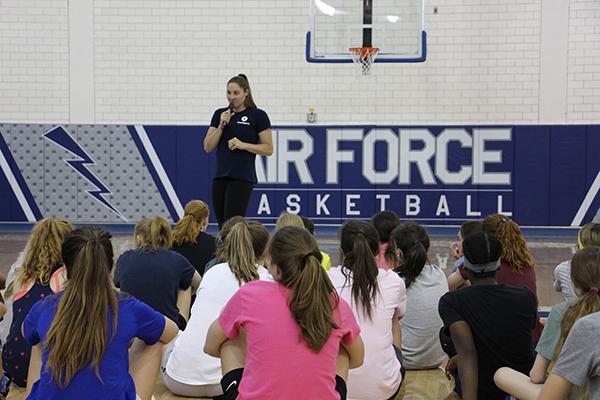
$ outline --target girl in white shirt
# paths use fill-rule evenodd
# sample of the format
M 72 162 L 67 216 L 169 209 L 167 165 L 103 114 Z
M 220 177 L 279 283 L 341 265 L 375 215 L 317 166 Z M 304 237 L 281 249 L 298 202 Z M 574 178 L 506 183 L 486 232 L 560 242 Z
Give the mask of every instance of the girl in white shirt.
M 401 340 L 399 320 L 404 313 L 406 297 L 405 285 L 402 279 L 393 271 L 378 268 L 375 259 L 379 246 L 378 233 L 372 225 L 364 221 L 350 220 L 343 225 L 341 232 L 342 265 L 327 272 L 338 294 L 350 304 L 360 326 L 365 349 L 364 365 L 350 371 L 348 379 L 348 399 L 365 399 L 382 400 L 394 398 L 399 390 L 402 379 L 400 355 Z
M 253 280 L 272 280 L 267 269 L 260 265 L 265 248 L 270 235 L 261 223 L 244 219 L 233 226 L 218 251 L 217 257 L 225 262 L 216 265 L 206 272 L 196 294 L 196 298 L 191 311 L 191 316 L 186 328 L 176 339 L 172 352 L 165 352 L 163 374 L 164 383 L 170 391 L 176 395 L 192 397 L 214 397 L 222 394 L 220 382 L 222 377 L 220 360 L 205 354 L 203 350 L 209 326 L 218 316 L 224 306 L 241 286 Z

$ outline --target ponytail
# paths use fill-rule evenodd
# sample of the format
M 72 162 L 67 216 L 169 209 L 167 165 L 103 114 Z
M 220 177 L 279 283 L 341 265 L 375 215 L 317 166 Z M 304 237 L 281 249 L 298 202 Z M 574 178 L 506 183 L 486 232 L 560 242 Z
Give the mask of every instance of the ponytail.
M 413 222 L 403 222 L 392 232 L 390 243 L 394 248 L 394 253 L 397 248 L 402 252 L 402 256 L 397 260 L 399 267 L 395 270 L 405 281 L 406 289 L 412 284 L 420 274 L 428 260 L 427 254 L 430 244 L 429 238 L 424 227 Z
M 167 249 L 171 247 L 171 231 L 169 223 L 163 217 L 156 217 L 154 218 L 145 218 L 136 225 L 135 232 L 136 237 L 139 237 L 140 242 L 138 248 L 148 248 L 153 251 L 156 251 L 160 249 Z
M 493 214 L 486 217 L 483 222 L 482 230 L 488 233 L 495 234 L 502 244 L 503 251 L 501 261 L 509 265 L 513 271 L 521 273 L 524 268 L 533 268 L 534 264 L 533 258 L 528 249 L 527 244 L 518 224 L 502 214 Z
M 209 213 L 208 205 L 200 200 L 192 200 L 186 204 L 184 211 L 184 215 L 176 224 L 172 237 L 173 244 L 178 246 L 187 243 L 194 243 L 203 228 Z
M 62 388 L 66 387 L 77 372 L 90 364 L 101 381 L 99 366 L 106 349 L 116 332 L 118 321 L 118 304 L 117 297 L 112 285 L 110 274 L 112 266 L 112 246 L 110 242 L 110 234 L 98 229 L 76 230 L 66 238 L 62 248 L 69 280 L 66 288 L 60 298 L 56 313 L 48 331 L 44 345 L 48 350 L 48 359 L 46 365 L 57 385 Z M 109 309 L 112 315 L 112 329 L 108 340 L 107 335 Z
M 350 277 L 346 271 L 352 271 L 352 297 L 354 302 L 362 311 L 364 316 L 372 319 L 373 300 L 378 290 L 377 278 L 378 274 L 378 269 L 375 258 L 375 254 L 378 250 L 379 238 L 376 230 L 372 225 L 364 221 L 350 220 L 345 223 L 341 231 L 341 247 L 343 254 L 342 271 L 348 280 Z
M 310 349 L 316 352 L 320 351 L 328 340 L 332 329 L 338 328 L 332 312 L 339 304 L 338 296 L 326 273 L 320 264 L 322 257 L 314 237 L 304 228 L 289 226 L 282 228 L 275 233 L 269 245 L 269 251 L 272 263 L 278 266 L 281 270 L 281 285 L 291 288 L 291 295 L 289 299 L 289 306 L 294 320 L 298 323 L 302 337 Z
M 247 221 L 244 220 L 235 224 L 228 233 L 222 247 L 218 248 L 217 257 L 221 260 L 228 262 L 230 269 L 237 279 L 240 286 L 250 281 L 259 279 L 256 263 L 256 256 L 254 250 L 252 236 Z

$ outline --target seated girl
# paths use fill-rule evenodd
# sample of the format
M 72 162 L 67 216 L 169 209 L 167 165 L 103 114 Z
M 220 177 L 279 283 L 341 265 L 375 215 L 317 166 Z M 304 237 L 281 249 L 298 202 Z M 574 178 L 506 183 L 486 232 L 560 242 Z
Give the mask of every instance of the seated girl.
M 202 276 L 207 262 L 208 262 L 214 257 L 216 248 L 216 238 L 204 232 L 208 226 L 209 209 L 205 203 L 199 200 L 192 200 L 186 204 L 183 217 L 177 223 L 174 231 L 172 235 L 172 250 L 184 256 L 194 267 L 198 273 Z
M 172 393 L 183 396 L 200 397 L 210 397 L 223 394 L 219 382 L 222 377 L 219 360 L 204 354 L 202 350 L 209 326 L 219 314 L 226 303 L 242 285 L 253 280 L 271 280 L 268 271 L 262 266 L 264 250 L 269 238 L 267 230 L 258 222 L 243 219 L 231 228 L 218 252 L 218 257 L 225 262 L 216 265 L 206 272 L 196 295 L 196 299 L 192 307 L 191 318 L 185 330 L 176 339 L 172 352 L 167 351 L 163 361 L 163 378 L 166 386 Z
M 28 381 L 28 399 L 136 399 L 136 394 L 143 400 L 150 399 L 160 364 L 163 343 L 167 343 L 175 337 L 178 329 L 173 322 L 143 303 L 131 297 L 116 292 L 111 282 L 110 274 L 113 263 L 113 250 L 108 233 L 98 229 L 83 229 L 74 231 L 66 237 L 62 247 L 62 254 L 68 278 L 68 284 L 61 294 L 46 296 L 35 304 L 25 319 L 22 329 L 25 340 L 33 346 Z M 140 338 L 146 346 L 140 345 L 138 353 L 132 355 L 133 361 L 129 369 L 129 343 L 134 338 Z
M 407 369 L 429 369 L 439 367 L 446 358 L 438 339 L 438 334 L 443 324 L 441 318 L 437 312 L 439 299 L 448 291 L 448 287 L 445 274 L 438 266 L 429 263 L 427 254 L 430 244 L 430 240 L 424 227 L 413 222 L 402 222 L 391 234 L 391 245 L 398 260 L 399 267 L 395 270 L 404 281 L 406 286 L 406 310 L 400 322 L 402 333 L 402 344 L 403 366 Z
M 49 218 L 40 221 L 34 226 L 27 244 L 23 263 L 16 270 L 14 281 L 9 282 L 5 295 L 8 304 L 12 304 L 12 319 L 8 336 L 3 348 L 2 357 L 4 371 L 17 386 L 25 387 L 27 383 L 27 372 L 30 356 L 31 346 L 24 341 L 21 331 L 22 324 L 30 309 L 38 300 L 63 290 L 66 276 L 62 262 L 61 251 L 63 240 L 74 228 L 69 223 L 61 219 Z
M 549 367 L 555 367 L 560 354 L 576 321 L 586 316 L 600 311 L 600 297 L 597 292 L 600 285 L 600 247 L 586 247 L 575 254 L 570 264 L 570 273 L 574 291 L 579 297 L 575 300 L 566 301 L 553 307 L 536 348 L 537 353 L 534 365 L 530 372 L 529 377 L 504 367 L 495 374 L 496 383 L 507 392 L 524 400 L 535 398 L 541 387 L 535 383 L 544 383 L 549 372 Z M 584 387 L 573 387 L 570 399 L 587 399 Z M 557 374 L 573 383 L 580 385 L 579 381 L 575 382 L 571 375 L 572 371 L 559 370 Z M 558 382 L 562 379 L 555 378 Z
M 352 399 L 381 400 L 396 398 L 402 380 L 401 361 L 401 337 L 399 320 L 404 313 L 406 304 L 406 291 L 404 281 L 397 274 L 390 270 L 378 268 L 374 260 L 379 248 L 379 242 L 377 232 L 371 224 L 363 221 L 349 220 L 341 228 L 341 241 L 342 265 L 329 270 L 328 274 L 337 293 L 350 304 L 359 324 L 365 348 L 364 365 L 349 372 L 348 387 L 348 397 Z
M 339 298 L 320 263 L 320 251 L 313 236 L 305 228 L 285 227 L 276 231 L 268 247 L 269 270 L 276 282 L 250 282 L 239 290 L 228 302 L 218 318 L 211 324 L 204 349 L 207 354 L 221 358 L 223 377 L 221 381 L 225 399 L 310 399 L 329 400 L 346 399 L 346 381 L 348 368 L 358 368 L 363 362 L 364 349 L 359 335 L 360 329 L 350 307 L 344 300 Z
M 118 258 L 114 281 L 116 287 L 149 305 L 156 310 L 177 323 L 179 329 L 184 329 L 187 323 L 192 292 L 196 290 L 200 283 L 200 276 L 184 256 L 168 249 L 171 247 L 171 230 L 167 221 L 159 216 L 151 219 L 145 219 L 136 225 L 135 232 L 135 239 L 136 249 L 127 251 Z

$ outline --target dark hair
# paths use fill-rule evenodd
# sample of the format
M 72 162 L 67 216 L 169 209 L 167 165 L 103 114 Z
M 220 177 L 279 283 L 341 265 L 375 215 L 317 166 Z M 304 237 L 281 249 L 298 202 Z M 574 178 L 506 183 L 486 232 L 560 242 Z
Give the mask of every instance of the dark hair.
M 391 232 L 401 223 L 400 219 L 396 213 L 388 210 L 384 210 L 372 216 L 371 222 L 377 231 L 381 243 L 388 243 L 390 236 Z
M 314 235 L 314 228 L 315 228 L 314 224 L 311 219 L 307 218 L 308 217 L 301 216 L 305 229 L 307 229 L 310 233 Z
M 482 221 L 478 220 L 474 220 L 472 221 L 467 221 L 462 224 L 460 228 L 460 232 L 463 240 L 468 236 L 477 232 L 481 232 L 483 228 L 483 224 Z
M 340 235 L 341 242 L 340 246 L 343 254 L 342 271 L 346 278 L 350 278 L 346 271 L 347 270 L 352 272 L 352 296 L 357 308 L 361 308 L 364 314 L 370 319 L 372 315 L 372 302 L 378 290 L 377 280 L 378 270 L 374 255 L 378 253 L 379 243 L 377 232 L 373 226 L 365 221 L 349 220 L 342 227 Z
M 248 92 L 244 105 L 247 108 L 255 108 L 256 105 L 253 99 L 248 79 L 245 74 L 240 73 L 236 76 L 232 77 L 227 83 L 235 83 L 243 90 Z
M 292 226 L 286 226 L 276 231 L 268 245 L 268 250 L 272 263 L 281 269 L 281 285 L 290 288 L 292 292 L 288 301 L 293 318 L 299 325 L 302 338 L 306 341 L 307 346 L 315 352 L 319 352 L 328 340 L 332 330 L 338 328 L 333 315 L 333 310 L 338 307 L 339 298 L 328 276 L 320 264 L 321 260 L 321 255 L 315 239 L 306 229 Z
M 401 222 L 398 227 L 392 231 L 390 239 L 390 245 L 395 257 L 395 249 L 402 250 L 402 256 L 396 263 L 398 266 L 395 270 L 405 281 L 407 289 L 420 274 L 423 268 L 428 261 L 427 252 L 430 246 L 430 240 L 424 227 L 413 222 Z
M 113 262 L 113 251 L 109 233 L 100 229 L 77 229 L 65 237 L 62 247 L 62 254 L 68 277 L 68 283 L 58 302 L 56 313 L 48 330 L 44 345 L 48 350 L 48 357 L 46 367 L 51 373 L 56 384 L 62 388 L 66 387 L 78 371 L 84 368 L 91 367 L 101 381 L 99 366 L 107 347 L 116 333 L 118 321 L 118 302 L 116 293 L 112 285 L 110 273 Z M 112 313 L 112 334 L 108 334 L 108 317 L 109 309 Z
M 464 238 L 463 245 L 463 253 L 466 260 L 472 264 L 485 264 L 497 261 L 501 258 L 502 252 L 502 245 L 498 238 L 491 234 L 484 232 L 476 232 Z M 496 270 L 493 271 L 477 272 L 478 271 L 468 270 L 476 276 L 474 277 L 482 278 L 495 276 Z

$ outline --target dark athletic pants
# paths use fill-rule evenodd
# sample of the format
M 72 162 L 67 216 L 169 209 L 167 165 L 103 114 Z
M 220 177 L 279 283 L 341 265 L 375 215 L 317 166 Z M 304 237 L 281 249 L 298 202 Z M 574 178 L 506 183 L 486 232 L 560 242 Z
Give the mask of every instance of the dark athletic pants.
M 225 221 L 236 215 L 245 216 L 254 184 L 250 182 L 226 177 L 222 177 L 213 179 L 212 192 L 212 202 L 214 210 L 218 223 L 220 229 Z

